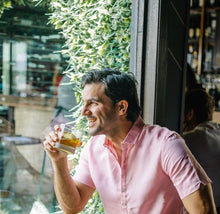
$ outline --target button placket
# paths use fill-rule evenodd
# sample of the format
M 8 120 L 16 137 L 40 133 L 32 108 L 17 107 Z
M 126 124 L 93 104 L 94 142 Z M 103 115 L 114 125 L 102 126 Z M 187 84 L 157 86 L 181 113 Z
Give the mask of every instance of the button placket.
M 127 151 L 127 147 L 126 144 L 122 144 L 122 152 L 121 169 L 121 204 L 123 208 L 127 208 L 126 189 L 126 171 L 127 167 L 126 162 Z

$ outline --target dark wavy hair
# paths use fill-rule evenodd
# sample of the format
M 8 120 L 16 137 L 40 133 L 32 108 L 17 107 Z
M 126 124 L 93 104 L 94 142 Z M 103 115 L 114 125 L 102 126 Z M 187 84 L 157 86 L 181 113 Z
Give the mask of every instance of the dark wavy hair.
M 197 123 L 201 123 L 203 122 L 212 120 L 215 107 L 215 102 L 212 96 L 209 95 L 205 90 L 201 89 L 194 89 L 186 93 L 185 98 L 185 114 L 189 112 L 189 111 L 193 109 L 194 110 L 195 118 Z
M 127 119 L 133 122 L 135 121 L 140 114 L 141 108 L 140 109 L 138 98 L 136 84 L 137 82 L 133 74 L 129 73 L 130 74 L 123 73 L 115 70 L 109 69 L 103 69 L 101 70 L 92 70 L 83 76 L 81 85 L 83 89 L 84 88 L 86 84 L 97 83 L 102 83 L 105 87 L 105 93 L 112 101 L 114 107 L 116 103 L 117 103 L 122 100 L 126 100 L 128 102 Z

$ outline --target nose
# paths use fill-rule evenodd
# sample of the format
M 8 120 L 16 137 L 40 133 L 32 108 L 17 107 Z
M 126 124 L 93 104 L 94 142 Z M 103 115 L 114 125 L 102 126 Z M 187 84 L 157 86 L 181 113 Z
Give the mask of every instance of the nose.
M 88 115 L 88 111 L 89 111 L 86 105 L 87 104 L 83 105 L 81 112 L 81 113 L 83 116 Z

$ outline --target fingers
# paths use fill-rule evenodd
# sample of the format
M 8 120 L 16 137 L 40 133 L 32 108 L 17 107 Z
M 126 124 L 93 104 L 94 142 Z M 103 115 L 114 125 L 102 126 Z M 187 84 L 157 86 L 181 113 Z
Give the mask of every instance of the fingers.
M 54 128 L 55 131 L 61 131 L 60 125 L 55 125 Z
M 59 139 L 57 135 L 57 132 L 51 132 L 45 137 L 45 141 L 43 142 L 45 150 L 51 152 L 55 152 L 56 150 L 55 151 L 54 147 L 57 141 L 58 143 Z

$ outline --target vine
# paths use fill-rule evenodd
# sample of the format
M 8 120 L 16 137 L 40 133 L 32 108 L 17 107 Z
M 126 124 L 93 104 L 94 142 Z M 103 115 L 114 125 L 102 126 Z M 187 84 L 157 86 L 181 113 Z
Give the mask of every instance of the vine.
M 70 55 L 68 63 L 70 67 L 66 72 L 71 78 L 75 85 L 76 96 L 80 106 L 81 95 L 80 80 L 85 73 L 92 69 L 100 69 L 104 67 L 108 67 L 119 70 L 123 72 L 128 72 L 129 68 L 130 35 L 131 11 L 131 0 L 76 0 L 51 0 L 51 6 L 52 12 L 49 19 L 56 29 L 61 30 L 61 33 L 66 40 L 62 53 Z M 87 204 L 82 213 L 105 213 L 97 191 Z M 88 136 L 84 119 L 80 115 L 80 111 L 75 110 L 73 114 L 73 118 L 77 118 L 76 124 L 83 132 L 83 136 Z M 76 163 L 79 157 L 80 151 L 74 156 Z
M 65 72 L 70 77 L 70 81 L 74 82 L 74 89 L 78 102 L 78 106 L 72 109 L 73 117 L 78 128 L 82 130 L 85 142 L 87 142 L 89 137 L 87 132 L 85 119 L 80 115 L 81 97 L 82 93 L 80 83 L 81 77 L 87 72 L 92 69 L 99 69 L 106 67 L 128 73 L 129 69 L 130 35 L 131 13 L 131 0 L 47 0 L 32 0 L 32 4 L 34 2 L 38 5 L 46 3 L 49 7 L 51 12 L 48 16 L 49 22 L 55 26 L 55 29 L 59 30 L 65 40 L 65 43 L 61 52 L 62 54 L 70 56 L 68 62 L 69 66 Z M 85 208 L 81 213 L 105 213 L 97 191 L 95 192 L 87 204 Z M 5 8 L 11 7 L 11 0 L 3 0 L 0 4 L 0 16 Z M 77 164 L 80 154 L 80 150 L 72 157 Z M 17 0 L 18 4 L 24 4 L 29 1 Z

